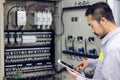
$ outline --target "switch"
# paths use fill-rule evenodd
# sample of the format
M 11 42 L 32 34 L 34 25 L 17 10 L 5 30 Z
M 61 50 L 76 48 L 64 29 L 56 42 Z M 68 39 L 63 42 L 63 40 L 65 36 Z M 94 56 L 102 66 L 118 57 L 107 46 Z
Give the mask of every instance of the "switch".
M 73 50 L 73 47 L 68 47 L 68 51 L 73 52 L 74 48 Z
M 68 40 L 73 40 L 73 36 L 71 35 L 69 35 L 68 38 Z
M 77 41 L 83 41 L 83 37 L 82 36 L 78 36 L 77 39 Z
M 79 21 L 78 20 L 78 17 L 75 17 L 75 22 Z
M 17 17 L 16 15 L 17 19 L 17 25 L 20 26 L 25 26 L 26 24 L 26 12 L 24 11 L 19 10 L 18 12 L 17 10 Z
M 94 42 L 95 40 L 95 38 L 93 37 L 89 37 L 88 40 L 90 42 Z
M 90 49 L 89 52 L 90 55 L 95 55 L 96 53 L 96 49 Z
M 74 17 L 71 17 L 71 22 L 74 22 Z
M 84 48 L 82 47 L 83 48 L 78 48 L 78 53 L 83 54 L 84 52 Z

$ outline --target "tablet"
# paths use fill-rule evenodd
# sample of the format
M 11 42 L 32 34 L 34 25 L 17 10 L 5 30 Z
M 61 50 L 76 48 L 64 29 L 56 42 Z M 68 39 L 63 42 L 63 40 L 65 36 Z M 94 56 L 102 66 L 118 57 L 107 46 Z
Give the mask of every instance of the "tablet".
M 62 65 L 62 66 L 67 68 L 71 70 L 72 71 L 76 72 L 76 73 L 80 74 L 81 73 L 77 71 L 73 68 L 74 67 L 70 65 L 63 61 L 59 59 L 58 58 L 58 63 Z

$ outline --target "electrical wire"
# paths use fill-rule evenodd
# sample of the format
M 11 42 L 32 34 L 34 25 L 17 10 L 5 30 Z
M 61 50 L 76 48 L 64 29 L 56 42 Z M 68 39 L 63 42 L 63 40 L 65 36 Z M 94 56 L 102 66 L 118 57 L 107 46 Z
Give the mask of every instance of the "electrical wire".
M 85 38 L 85 54 L 87 54 L 87 40 Z
M 8 11 L 7 16 L 7 21 L 6 30 L 10 29 L 8 28 L 9 26 L 9 15 L 11 10 L 15 8 L 22 7 L 21 5 L 20 7 L 20 3 L 19 1 L 19 6 L 17 6 L 17 0 L 16 2 L 16 6 L 11 7 Z M 21 27 L 17 29 L 19 30 L 22 30 L 23 26 L 20 26 Z
M 65 37 L 65 47 L 67 51 L 67 42 L 66 44 L 67 41 Z
M 21 7 L 19 6 L 15 6 L 11 7 L 8 11 L 7 16 L 7 23 L 6 28 L 8 31 L 9 23 L 9 15 L 11 10 L 17 7 Z
M 72 42 L 73 52 L 75 52 L 75 45 L 74 47 L 75 37 Z
M 31 4 L 27 6 L 28 10 L 34 8 L 33 11 L 34 9 L 39 11 L 40 9 L 43 10 L 41 9 L 52 7 L 47 5 L 42 5 L 38 3 L 34 3 L 32 4 Z
M 18 29 L 18 30 L 22 30 L 23 26 L 20 26 Z

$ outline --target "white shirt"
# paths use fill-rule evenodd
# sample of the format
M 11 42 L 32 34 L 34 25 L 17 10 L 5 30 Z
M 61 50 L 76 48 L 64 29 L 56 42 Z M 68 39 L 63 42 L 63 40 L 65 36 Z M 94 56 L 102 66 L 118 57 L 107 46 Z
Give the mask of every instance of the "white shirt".
M 94 73 L 93 79 L 89 79 L 81 76 L 78 76 L 76 80 L 120 80 L 120 27 L 118 27 L 118 28 L 109 33 L 101 40 L 103 52 L 104 54 L 104 59 L 99 61 L 100 60 L 92 60 L 92 63 L 91 61 L 90 59 L 90 64 L 94 65 L 96 66 L 95 71 L 95 75 Z

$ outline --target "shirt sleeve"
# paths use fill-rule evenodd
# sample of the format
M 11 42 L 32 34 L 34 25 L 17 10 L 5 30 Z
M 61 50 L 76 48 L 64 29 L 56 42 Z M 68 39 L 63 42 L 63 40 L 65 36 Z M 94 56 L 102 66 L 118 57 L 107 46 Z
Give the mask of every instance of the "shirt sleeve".
M 120 46 L 118 49 L 118 47 L 114 49 L 111 49 L 109 50 L 106 58 L 103 65 L 101 70 L 102 70 L 105 80 L 120 80 Z
M 80 76 L 78 76 L 76 80 L 103 80 L 101 79 L 91 79 Z
M 92 79 L 91 79 L 81 76 L 79 76 L 75 79 L 78 80 L 120 80 L 120 63 L 119 65 L 120 61 L 120 49 L 117 48 L 116 50 L 111 50 L 113 49 L 109 50 L 109 54 L 107 54 L 107 58 L 106 56 L 104 63 L 101 64 L 103 64 L 101 68 L 101 66 L 99 66 L 100 68 L 100 72 L 97 73 L 102 73 L 98 75 L 94 75 L 97 77 Z M 89 60 L 92 61 L 91 64 L 94 64 L 94 61 L 93 60 Z
M 90 59 L 89 57 L 88 61 L 89 59 L 89 66 L 93 68 L 95 68 L 97 63 L 98 59 Z

